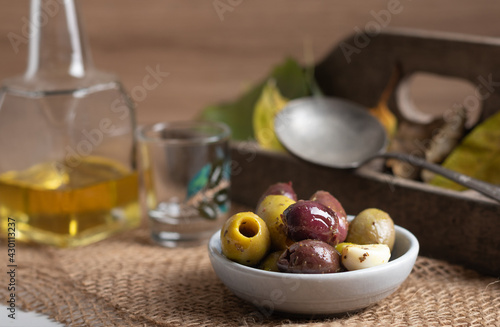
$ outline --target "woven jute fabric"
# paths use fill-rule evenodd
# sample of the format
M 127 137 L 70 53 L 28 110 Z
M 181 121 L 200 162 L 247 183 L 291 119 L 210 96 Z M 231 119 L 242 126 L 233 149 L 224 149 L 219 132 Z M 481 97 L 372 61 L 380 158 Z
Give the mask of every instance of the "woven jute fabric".
M 17 278 L 17 304 L 20 309 L 43 313 L 68 326 L 236 326 L 243 325 L 282 326 L 500 326 L 500 282 L 498 278 L 481 275 L 474 270 L 425 257 L 419 257 L 410 276 L 395 293 L 378 303 L 357 313 L 332 317 L 295 317 L 262 311 L 233 295 L 217 278 L 211 266 L 206 245 L 190 248 L 169 249 L 155 245 L 150 240 L 146 225 L 140 228 L 85 247 L 66 249 L 20 244 L 16 244 Z M 0 294 L 4 300 L 8 297 L 7 285 L 9 276 L 2 272 L 0 279 Z M 7 264 L 7 250 L 4 259 L 4 268 Z M 6 241 L 1 242 L 6 250 Z

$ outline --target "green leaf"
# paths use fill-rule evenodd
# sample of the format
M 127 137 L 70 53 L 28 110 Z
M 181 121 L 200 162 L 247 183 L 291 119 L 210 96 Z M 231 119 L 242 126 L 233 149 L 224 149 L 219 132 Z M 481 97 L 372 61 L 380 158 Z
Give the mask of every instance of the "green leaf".
M 201 111 L 200 118 L 206 120 L 225 122 L 232 129 L 232 138 L 236 140 L 245 140 L 254 139 L 254 132 L 252 124 L 254 109 L 257 102 L 268 80 L 273 79 L 282 95 L 288 99 L 292 99 L 309 95 L 311 94 L 308 77 L 304 69 L 294 60 L 289 58 L 279 65 L 275 67 L 268 76 L 264 80 L 253 87 L 239 98 L 232 102 L 209 106 Z
M 203 202 L 199 205 L 198 210 L 199 214 L 203 217 L 207 219 L 214 220 L 217 218 L 217 207 L 214 203 L 208 202 Z
M 207 184 L 208 188 L 213 188 L 217 187 L 219 183 L 220 183 L 224 176 L 224 163 L 223 161 L 219 161 L 214 163 L 212 167 L 209 175 L 208 182 Z
M 276 67 L 275 68 L 267 80 L 274 79 L 280 92 L 285 98 L 292 99 L 307 96 L 311 94 L 308 82 L 308 77 L 305 70 L 293 59 L 289 58 L 283 64 Z
M 212 164 L 208 163 L 202 167 L 189 182 L 188 184 L 187 191 L 187 198 L 191 198 L 199 192 L 206 187 L 209 182 L 210 174 L 212 170 Z
M 494 184 L 500 185 L 500 111 L 474 128 L 453 151 L 446 159 L 443 164 L 444 167 L 448 168 L 481 180 Z M 433 185 L 455 190 L 465 190 L 466 188 L 441 176 L 437 176 L 429 182 Z
M 244 140 L 253 139 L 252 117 L 253 115 L 254 106 L 260 96 L 265 83 L 260 83 L 242 96 L 237 100 L 235 102 L 209 106 L 201 112 L 201 119 L 226 123 L 231 129 L 232 138 L 236 140 Z
M 256 139 L 262 148 L 271 150 L 286 151 L 279 141 L 275 133 L 274 126 L 274 120 L 276 115 L 285 107 L 289 100 L 282 96 L 273 82 L 269 81 L 263 90 L 261 96 L 257 102 L 254 110 L 253 121 L 254 134 Z

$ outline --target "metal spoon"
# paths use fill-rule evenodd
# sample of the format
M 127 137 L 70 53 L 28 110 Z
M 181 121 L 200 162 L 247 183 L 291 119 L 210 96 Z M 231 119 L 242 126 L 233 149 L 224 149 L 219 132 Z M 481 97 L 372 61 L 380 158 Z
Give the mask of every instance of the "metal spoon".
M 392 158 L 405 161 L 443 176 L 455 182 L 477 191 L 500 202 L 500 187 L 478 180 L 466 175 L 444 168 L 439 165 L 433 164 L 420 157 L 398 153 L 385 153 L 387 138 L 385 130 L 378 120 L 374 117 L 362 106 L 343 99 L 330 97 L 309 97 L 290 101 L 284 109 L 279 112 L 275 119 L 275 130 L 278 138 L 285 148 L 298 157 L 313 163 L 334 168 L 355 168 L 377 157 Z

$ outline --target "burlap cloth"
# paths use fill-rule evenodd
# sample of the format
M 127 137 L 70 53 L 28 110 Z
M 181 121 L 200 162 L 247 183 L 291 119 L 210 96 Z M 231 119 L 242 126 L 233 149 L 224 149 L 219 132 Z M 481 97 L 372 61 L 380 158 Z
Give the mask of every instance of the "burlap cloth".
M 303 326 L 500 326 L 500 283 L 498 278 L 480 275 L 475 271 L 434 259 L 419 257 L 411 275 L 395 293 L 384 300 L 356 314 L 332 317 L 301 318 L 275 314 L 270 316 L 260 313 L 256 308 L 233 295 L 217 278 L 210 263 L 206 246 L 184 249 L 169 249 L 156 246 L 150 242 L 146 225 L 140 228 L 85 247 L 66 249 L 17 244 L 16 248 L 17 270 L 17 301 L 18 308 L 47 314 L 56 320 L 69 326 L 226 326 L 249 325 L 276 326 L 280 325 Z M 7 299 L 8 274 L 2 273 L 0 279 L 0 293 L 3 299 Z M 7 250 L 3 256 L 4 268 L 7 263 Z M 1 242 L 6 250 L 6 241 Z

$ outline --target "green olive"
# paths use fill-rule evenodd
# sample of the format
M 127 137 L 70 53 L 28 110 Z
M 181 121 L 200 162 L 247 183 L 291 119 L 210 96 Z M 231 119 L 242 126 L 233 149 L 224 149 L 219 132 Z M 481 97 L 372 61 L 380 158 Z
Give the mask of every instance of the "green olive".
M 392 252 L 395 239 L 395 233 L 394 224 L 389 214 L 379 209 L 370 208 L 364 210 L 355 217 L 353 221 L 349 224 L 349 228 L 346 242 L 363 245 L 370 244 L 387 244 Z
M 268 195 L 259 204 L 256 212 L 258 216 L 262 218 L 266 223 L 270 232 L 272 249 L 277 250 L 284 250 L 294 242 L 288 238 L 287 231 L 283 217 L 283 213 L 290 205 L 295 203 L 295 201 L 284 195 Z
M 284 251 L 279 251 L 271 252 L 271 253 L 267 255 L 259 265 L 259 269 L 270 271 L 280 272 L 279 271 L 277 264 L 277 262 L 283 252 Z
M 268 228 L 265 222 L 258 216 L 251 212 L 242 212 L 232 216 L 225 222 L 221 231 L 221 249 L 223 254 L 228 258 L 244 265 L 253 266 L 259 263 L 267 254 L 270 248 L 270 236 Z

